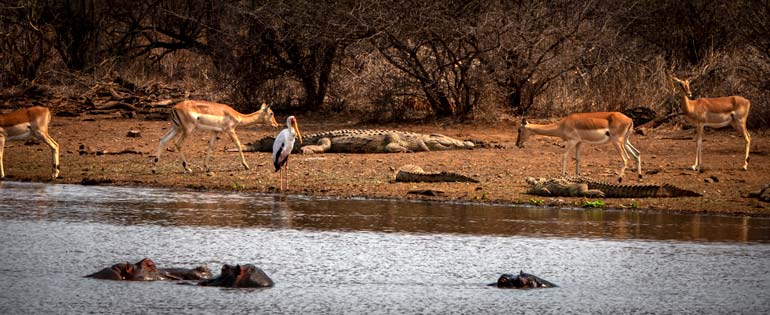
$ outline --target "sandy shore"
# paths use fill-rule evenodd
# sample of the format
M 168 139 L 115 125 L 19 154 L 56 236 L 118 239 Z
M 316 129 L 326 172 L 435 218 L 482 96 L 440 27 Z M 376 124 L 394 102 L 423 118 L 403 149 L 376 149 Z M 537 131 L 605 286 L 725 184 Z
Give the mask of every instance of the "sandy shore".
M 540 204 L 547 206 L 582 207 L 583 198 L 553 198 L 528 195 L 525 177 L 550 177 L 559 175 L 563 150 L 559 139 L 535 136 L 522 150 L 515 147 L 516 133 L 513 123 L 481 124 L 362 125 L 344 121 L 329 122 L 320 117 L 298 116 L 300 127 L 304 134 L 340 128 L 385 128 L 427 133 L 439 133 L 457 138 L 482 140 L 503 147 L 453 151 L 387 154 L 339 154 L 291 155 L 291 187 L 286 193 L 323 196 L 384 198 L 514 204 Z M 26 145 L 22 142 L 7 142 L 4 159 L 7 180 L 65 183 L 95 183 L 132 186 L 178 187 L 202 189 L 274 192 L 279 183 L 268 153 L 245 153 L 251 169 L 243 171 L 237 153 L 224 152 L 223 147 L 234 147 L 229 138 L 223 135 L 212 157 L 213 177 L 201 170 L 209 134 L 199 131 L 189 138 L 185 152 L 195 172 L 184 174 L 176 152 L 164 151 L 159 167 L 159 174 L 151 174 L 151 162 L 160 138 L 169 128 L 170 122 L 123 118 L 117 115 L 82 116 L 74 117 L 54 117 L 50 133 L 61 145 L 61 179 L 50 180 L 50 151 L 45 145 Z M 703 155 L 705 171 L 700 173 L 688 169 L 695 155 L 694 131 L 664 126 L 645 135 L 634 135 L 632 142 L 642 152 L 644 183 L 668 183 L 702 193 L 704 197 L 624 199 L 602 199 L 608 208 L 636 208 L 654 211 L 674 211 L 759 216 L 770 216 L 770 204 L 746 197 L 747 193 L 758 190 L 770 181 L 770 136 L 765 132 L 753 131 L 749 171 L 741 170 L 743 142 L 731 128 L 706 132 Z M 613 182 L 621 160 L 610 144 L 582 147 L 581 174 L 599 180 Z M 481 183 L 394 183 L 394 170 L 406 164 L 414 164 L 428 171 L 452 171 L 477 178 Z M 280 129 L 258 126 L 238 129 L 238 135 L 244 143 L 277 133 Z M 436 197 L 407 194 L 411 190 L 440 190 L 444 195 Z M 141 131 L 141 137 L 127 137 L 131 129 Z M 635 182 L 633 171 L 627 170 L 627 182 Z M 568 172 L 574 173 L 574 161 L 569 161 Z M 81 154 L 81 146 L 89 152 L 108 154 Z

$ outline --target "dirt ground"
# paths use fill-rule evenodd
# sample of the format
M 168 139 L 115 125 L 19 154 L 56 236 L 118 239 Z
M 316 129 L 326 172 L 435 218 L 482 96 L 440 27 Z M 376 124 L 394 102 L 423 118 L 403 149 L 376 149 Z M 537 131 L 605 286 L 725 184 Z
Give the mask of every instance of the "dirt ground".
M 339 154 L 293 155 L 290 160 L 290 188 L 286 193 L 319 196 L 388 198 L 572 207 L 582 207 L 583 198 L 552 198 L 527 195 L 525 177 L 550 177 L 559 175 L 564 149 L 559 139 L 534 136 L 524 149 L 515 147 L 516 133 L 514 123 L 509 121 L 492 124 L 459 124 L 365 125 L 343 120 L 331 122 L 320 116 L 298 116 L 299 127 L 304 134 L 340 128 L 383 128 L 428 133 L 440 133 L 460 139 L 482 140 L 502 147 L 455 151 L 385 154 Z M 213 177 L 201 170 L 209 134 L 200 130 L 187 140 L 186 155 L 194 170 L 192 174 L 184 173 L 177 153 L 164 150 L 156 175 L 151 172 L 152 160 L 160 138 L 170 128 L 170 122 L 123 118 L 117 115 L 54 117 L 50 131 L 61 147 L 61 178 L 51 181 L 50 177 L 50 150 L 44 145 L 29 145 L 22 142 L 6 143 L 4 162 L 8 180 L 44 182 L 167 187 L 264 192 L 275 192 L 279 177 L 273 171 L 270 153 L 245 153 L 251 169 L 243 171 L 237 153 L 225 152 L 224 147 L 235 147 L 228 137 L 222 136 L 212 157 Z M 666 125 L 644 135 L 634 135 L 631 141 L 642 153 L 644 183 L 669 183 L 702 193 L 704 197 L 630 199 L 604 199 L 607 208 L 637 208 L 652 211 L 674 211 L 759 216 L 770 216 L 770 204 L 745 197 L 748 192 L 758 190 L 770 181 L 770 134 L 753 130 L 749 171 L 741 170 L 743 141 L 731 128 L 707 132 L 704 138 L 703 163 L 706 169 L 701 173 L 690 170 L 695 154 L 694 131 Z M 621 160 L 611 145 L 583 146 L 581 173 L 601 181 L 614 182 Z M 451 171 L 477 178 L 481 183 L 393 183 L 396 168 L 406 164 L 414 164 L 428 171 Z M 280 131 L 266 126 L 240 128 L 237 133 L 244 144 Z M 445 195 L 434 197 L 406 194 L 411 190 L 441 190 Z M 636 182 L 632 163 L 626 173 L 627 184 Z M 80 154 L 82 145 L 87 152 L 113 153 L 128 150 L 120 154 Z M 128 137 L 127 132 L 132 129 L 141 131 L 141 137 Z M 568 163 L 568 173 L 574 173 L 574 159 Z

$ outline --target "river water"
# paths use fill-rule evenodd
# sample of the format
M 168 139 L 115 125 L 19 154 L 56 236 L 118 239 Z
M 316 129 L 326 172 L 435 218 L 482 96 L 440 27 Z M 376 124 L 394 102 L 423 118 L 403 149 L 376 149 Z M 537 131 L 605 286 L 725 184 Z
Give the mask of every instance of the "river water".
M 344 200 L 234 192 L 206 192 L 163 189 L 0 182 L 0 314 L 85 314 L 89 313 L 246 314 L 476 314 L 480 313 L 599 314 L 647 313 L 676 314 L 770 313 L 770 219 L 635 211 L 532 208 L 394 201 Z M 82 276 L 119 262 L 135 262 L 145 257 L 152 258 L 159 267 L 192 267 L 207 264 L 216 274 L 223 264 L 252 263 L 262 268 L 277 284 L 269 289 L 227 289 L 180 285 L 173 282 L 124 282 L 89 279 Z M 521 271 L 530 272 L 561 286 L 553 289 L 507 290 L 487 286 L 501 274 Z

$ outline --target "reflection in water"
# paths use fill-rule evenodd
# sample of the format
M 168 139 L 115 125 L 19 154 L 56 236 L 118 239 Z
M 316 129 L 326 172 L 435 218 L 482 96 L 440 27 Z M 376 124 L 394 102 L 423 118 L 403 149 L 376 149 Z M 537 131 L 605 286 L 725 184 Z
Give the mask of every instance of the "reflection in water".
M 184 313 L 283 314 L 474 314 L 486 313 L 591 314 L 661 313 L 682 314 L 768 314 L 770 310 L 770 249 L 767 219 L 683 215 L 636 211 L 571 210 L 411 202 L 336 200 L 251 194 L 0 182 L 0 276 L 6 285 L 0 292 L 0 314 Z M 117 282 L 83 278 L 87 274 L 120 261 L 135 261 L 150 256 L 159 266 L 195 267 L 201 264 L 218 271 L 224 263 L 253 263 L 266 271 L 277 285 L 267 290 L 226 290 L 161 282 Z M 559 288 L 522 291 L 488 287 L 501 273 L 527 271 L 559 284 Z
M 271 226 L 275 228 L 290 228 L 293 226 L 292 221 L 292 213 L 287 200 L 287 196 L 283 195 L 274 195 L 273 198 L 273 202 L 271 206 Z
M 505 235 L 631 239 L 645 239 L 734 242 L 770 242 L 770 219 L 694 214 L 695 215 L 650 211 L 619 211 L 595 209 L 558 209 L 398 201 L 366 200 L 335 200 L 293 196 L 240 193 L 189 191 L 119 187 L 96 187 L 73 185 L 51 185 L 4 182 L 2 192 L 4 201 L 0 208 L 0 218 L 13 219 L 34 219 L 101 222 L 123 225 L 147 224 L 169 226 L 252 227 L 333 230 L 432 233 L 453 233 L 487 235 Z

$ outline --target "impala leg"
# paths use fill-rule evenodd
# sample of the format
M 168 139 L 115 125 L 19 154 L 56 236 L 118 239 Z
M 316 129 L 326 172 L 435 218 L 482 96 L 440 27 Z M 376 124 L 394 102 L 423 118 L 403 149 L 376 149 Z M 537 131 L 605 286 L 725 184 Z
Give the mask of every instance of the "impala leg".
M 55 179 L 59 176 L 60 171 L 59 164 L 59 146 L 57 142 L 49 135 L 47 131 L 41 130 L 36 130 L 36 136 L 44 142 L 51 148 L 52 156 L 52 178 Z
M 165 144 L 176 136 L 177 127 L 172 125 L 172 126 L 166 134 L 160 139 L 153 165 L 152 170 L 152 174 L 156 173 L 157 169 L 157 165 L 161 156 L 162 151 L 165 146 Z
M 1 130 L 0 132 L 0 179 L 5 178 L 4 168 L 3 165 L 3 161 L 4 147 L 6 140 L 5 136 Z
M 744 124 L 743 130 L 744 134 L 744 138 L 746 143 L 745 148 L 745 155 L 743 169 L 747 171 L 749 161 L 749 157 L 750 149 L 751 138 L 749 133 Z
M 206 155 L 204 159 L 204 162 L 205 172 L 208 173 L 210 172 L 209 160 L 217 139 L 219 133 L 217 132 L 212 132 L 209 141 L 208 149 Z
M 629 154 L 635 161 L 637 166 L 638 180 L 641 181 L 642 179 L 641 166 L 641 162 L 640 151 L 633 146 L 630 141 L 631 134 L 633 133 L 633 124 L 628 129 L 625 135 L 624 141 L 624 147 L 628 158 Z
M 621 142 L 623 140 L 619 139 L 613 139 L 612 142 L 613 145 L 616 149 L 621 158 L 623 163 L 618 175 L 618 182 L 621 183 L 626 169 L 627 168 L 628 154 L 625 149 L 625 145 Z
M 701 167 L 702 159 L 701 161 L 702 142 L 704 125 L 699 123 L 696 127 L 696 157 L 694 165 L 690 168 L 693 170 L 700 171 Z
M 641 166 L 641 162 L 640 151 L 638 150 L 626 139 L 625 148 L 626 148 L 626 152 L 630 154 L 631 156 L 635 161 L 637 165 L 637 171 L 639 180 L 641 181 L 642 177 Z
M 188 133 L 183 131 L 175 143 L 175 148 L 179 154 L 182 160 L 182 165 L 186 172 L 191 173 L 192 173 L 192 171 L 190 167 L 183 152 L 183 147 L 182 145 L 186 139 Z
M 238 149 L 243 167 L 247 170 L 251 169 L 250 168 L 247 163 L 244 156 L 242 149 L 241 143 L 236 133 L 235 134 L 235 130 L 232 130 L 227 133 L 231 136 L 230 137 L 235 144 L 238 148 Z
M 561 176 L 566 176 L 566 168 L 567 160 L 570 152 L 576 146 L 577 142 L 569 141 L 568 141 L 566 145 L 566 150 L 563 156 L 562 167 Z
M 575 146 L 575 160 L 576 166 L 575 168 L 576 176 L 580 176 L 580 158 L 581 160 L 580 154 L 580 150 L 581 144 L 579 141 Z
M 743 170 L 747 170 L 749 158 L 750 145 L 751 139 L 750 135 L 746 127 L 746 120 L 741 120 L 735 119 L 733 125 L 735 128 L 744 139 L 745 141 L 745 152 Z

